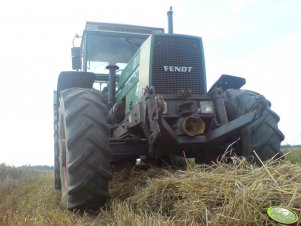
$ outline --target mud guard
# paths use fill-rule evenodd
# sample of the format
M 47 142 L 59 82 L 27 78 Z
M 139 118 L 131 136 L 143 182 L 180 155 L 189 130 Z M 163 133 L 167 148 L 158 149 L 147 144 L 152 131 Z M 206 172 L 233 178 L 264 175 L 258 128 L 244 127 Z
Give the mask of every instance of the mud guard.
M 238 89 L 242 87 L 246 82 L 245 78 L 229 75 L 227 75 L 223 74 L 213 85 L 208 92 L 209 95 L 213 92 L 214 88 L 222 88 L 223 92 L 224 91 L 228 89 Z
M 92 88 L 93 84 L 95 80 L 95 74 L 90 72 L 86 72 L 68 71 L 65 71 L 61 72 L 58 78 L 57 87 L 57 92 L 58 94 L 63 90 L 76 87 L 83 88 Z

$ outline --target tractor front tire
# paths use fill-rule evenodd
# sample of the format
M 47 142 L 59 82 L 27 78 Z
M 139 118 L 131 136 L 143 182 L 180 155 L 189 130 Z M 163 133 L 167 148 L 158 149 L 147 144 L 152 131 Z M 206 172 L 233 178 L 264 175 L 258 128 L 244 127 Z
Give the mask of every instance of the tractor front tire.
M 109 182 L 111 178 L 110 162 L 112 157 L 112 153 L 108 142 L 109 134 L 109 127 L 106 121 L 107 109 L 106 105 L 102 101 L 102 97 L 100 93 L 92 89 L 78 88 L 71 88 L 61 92 L 60 98 L 59 115 L 60 168 L 61 178 L 62 201 L 66 204 L 69 210 L 81 210 L 79 211 L 90 210 L 97 211 L 109 198 Z
M 224 95 L 225 106 L 228 116 L 229 122 L 244 114 L 256 109 L 262 109 L 262 112 L 261 116 L 245 128 L 240 133 L 240 140 L 236 152 L 240 155 L 244 156 L 249 161 L 256 164 L 261 164 L 260 161 L 266 161 L 273 158 L 276 159 L 284 157 L 280 149 L 280 144 L 284 137 L 284 136 L 277 126 L 280 119 L 278 115 L 270 109 L 271 103 L 261 95 L 255 92 L 247 90 L 229 89 L 224 92 L 223 97 Z M 259 160 L 253 151 L 259 156 Z
M 59 153 L 58 128 L 58 112 L 57 105 L 55 105 L 54 108 L 54 180 L 55 189 L 60 190 L 61 188 L 60 168 L 59 159 Z

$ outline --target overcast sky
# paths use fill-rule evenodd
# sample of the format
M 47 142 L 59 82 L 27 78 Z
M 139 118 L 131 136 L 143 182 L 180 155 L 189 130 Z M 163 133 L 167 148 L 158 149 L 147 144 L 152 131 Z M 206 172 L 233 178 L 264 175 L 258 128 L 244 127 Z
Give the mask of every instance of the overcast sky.
M 86 21 L 108 22 L 160 27 L 166 28 L 167 24 L 166 12 L 172 4 L 174 11 L 174 32 L 199 36 L 203 38 L 207 71 L 208 89 L 222 73 L 223 74 L 242 76 L 248 80 L 244 88 L 256 91 L 266 96 L 272 103 L 272 109 L 280 115 L 281 119 L 279 126 L 286 137 L 284 144 L 301 144 L 301 108 L 300 104 L 301 42 L 301 1 L 297 0 L 164 0 L 143 1 L 139 0 L 115 1 L 94 1 L 90 0 L 80 1 L 42 1 L 36 0 L 0 2 L 0 26 L 1 30 L 0 43 L 1 84 L 0 94 L 1 98 L 0 129 L 0 162 L 17 165 L 28 164 L 53 164 L 53 91 L 56 86 L 57 76 L 61 70 L 71 70 L 70 50 L 75 33 L 81 34 Z

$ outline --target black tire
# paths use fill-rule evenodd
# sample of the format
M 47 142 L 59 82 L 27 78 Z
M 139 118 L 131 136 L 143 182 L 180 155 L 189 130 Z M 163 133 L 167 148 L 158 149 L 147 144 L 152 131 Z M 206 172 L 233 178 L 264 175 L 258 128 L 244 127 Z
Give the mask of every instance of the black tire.
M 53 109 L 54 111 L 54 180 L 55 178 L 54 183 L 55 189 L 60 190 L 61 188 L 60 168 L 59 159 L 59 153 L 58 128 L 58 108 L 57 103 L 54 103 Z M 56 92 L 54 98 L 56 99 Z
M 94 90 L 82 88 L 72 88 L 61 92 L 59 112 L 59 127 L 61 179 L 62 195 L 62 200 L 67 206 L 68 210 L 98 210 L 109 198 L 109 181 L 112 177 L 110 167 L 110 162 L 112 157 L 112 153 L 108 142 L 109 134 L 109 128 L 106 120 L 107 108 L 102 102 L 101 94 Z
M 225 91 L 223 95 L 224 97 L 226 110 L 230 121 L 235 119 L 238 117 L 255 109 L 262 109 L 262 113 L 260 117 L 240 132 L 240 141 L 237 150 L 238 155 L 241 155 L 247 158 L 252 163 L 260 164 L 260 162 L 253 152 L 255 150 L 256 153 L 262 161 L 266 161 L 272 158 L 282 158 L 283 155 L 280 149 L 280 144 L 284 137 L 284 136 L 277 126 L 280 119 L 278 115 L 270 109 L 271 103 L 264 98 L 265 97 L 253 91 L 245 90 L 230 89 Z

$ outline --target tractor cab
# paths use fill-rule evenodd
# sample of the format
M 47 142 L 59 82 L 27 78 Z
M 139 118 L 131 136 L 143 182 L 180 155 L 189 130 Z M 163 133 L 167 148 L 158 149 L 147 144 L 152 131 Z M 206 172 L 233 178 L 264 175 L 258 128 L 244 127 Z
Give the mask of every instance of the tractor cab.
M 86 24 L 81 43 L 81 47 L 72 47 L 72 68 L 75 70 L 81 70 L 85 72 L 93 72 L 96 76 L 96 81 L 109 81 L 109 72 L 106 67 L 109 65 L 116 65 L 118 68 L 116 72 L 117 75 L 121 73 L 133 56 L 137 51 L 145 40 L 153 33 L 164 33 L 164 29 L 151 27 L 129 25 L 105 23 L 93 22 L 87 22 Z

